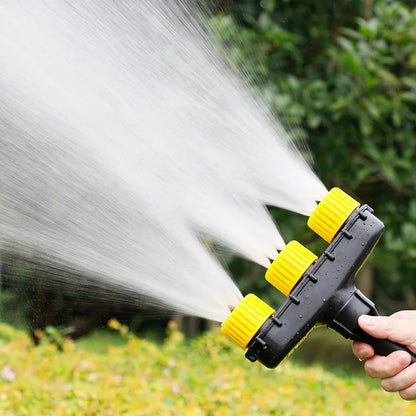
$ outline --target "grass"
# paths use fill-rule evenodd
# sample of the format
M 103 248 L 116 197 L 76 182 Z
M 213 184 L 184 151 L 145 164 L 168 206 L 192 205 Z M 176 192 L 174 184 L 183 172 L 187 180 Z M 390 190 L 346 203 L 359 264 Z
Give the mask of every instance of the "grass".
M 79 339 L 76 343 L 77 348 L 81 351 L 82 350 L 98 354 L 108 354 L 109 349 L 116 347 L 125 347 L 128 342 L 126 338 L 122 336 L 119 332 L 114 331 L 110 331 L 106 329 L 97 329 L 86 336 Z
M 216 330 L 194 340 L 186 341 L 172 326 L 166 340 L 162 345 L 132 336 L 120 326 L 115 325 L 123 338 L 110 336 L 101 332 L 94 333 L 87 342 L 65 342 L 63 352 L 59 352 L 52 343 L 34 347 L 25 333 L 1 323 L 0 328 L 0 414 L 6 416 L 31 415 L 53 416 L 72 415 L 100 416 L 127 415 L 135 416 L 194 415 L 220 416 L 311 415 L 412 415 L 416 413 L 416 403 L 403 402 L 396 394 L 383 393 L 376 382 L 354 372 L 342 376 L 318 364 L 308 365 L 289 359 L 273 371 L 245 359 L 242 352 Z

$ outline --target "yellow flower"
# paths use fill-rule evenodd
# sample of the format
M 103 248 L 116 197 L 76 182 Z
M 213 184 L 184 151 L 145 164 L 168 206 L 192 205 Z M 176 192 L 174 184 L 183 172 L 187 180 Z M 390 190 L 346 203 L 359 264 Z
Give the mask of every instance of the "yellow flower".
M 115 318 L 111 318 L 107 323 L 108 327 L 114 330 L 119 331 L 121 330 L 122 326 L 119 321 Z
M 34 332 L 35 337 L 40 340 L 41 339 L 45 338 L 46 334 L 43 330 L 39 329 L 35 329 Z

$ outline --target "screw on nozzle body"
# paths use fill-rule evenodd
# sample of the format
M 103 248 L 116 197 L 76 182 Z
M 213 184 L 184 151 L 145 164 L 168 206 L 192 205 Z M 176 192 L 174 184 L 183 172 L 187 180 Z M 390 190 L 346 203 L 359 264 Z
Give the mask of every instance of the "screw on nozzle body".
M 235 308 L 221 327 L 221 332 L 231 339 L 233 342 L 242 348 L 246 348 L 250 341 L 269 317 L 276 311 L 252 293 L 248 294 Z
M 319 204 L 313 212 L 308 221 L 308 226 L 326 241 L 330 243 L 354 210 L 360 206 L 360 203 L 338 188 L 332 188 Z
M 309 267 L 317 260 L 317 256 L 302 245 L 296 241 L 291 241 L 279 254 L 267 271 L 265 276 L 266 280 L 286 296 L 288 296 L 298 281 Z

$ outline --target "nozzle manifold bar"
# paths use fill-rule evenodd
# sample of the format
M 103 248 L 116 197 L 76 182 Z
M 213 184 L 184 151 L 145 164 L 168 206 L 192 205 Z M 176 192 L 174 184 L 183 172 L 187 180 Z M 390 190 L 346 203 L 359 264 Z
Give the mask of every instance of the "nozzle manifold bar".
M 308 225 L 330 244 L 319 258 L 298 243 L 293 241 L 279 254 L 266 274 L 267 280 L 289 297 L 275 313 L 269 306 L 253 295 L 249 295 L 240 303 L 223 324 L 222 331 L 242 348 L 247 348 L 246 357 L 252 361 L 259 361 L 269 368 L 276 367 L 307 335 L 317 325 L 326 325 L 338 332 L 346 338 L 369 343 L 379 355 L 386 355 L 397 350 L 404 350 L 410 354 L 412 363 L 416 363 L 416 356 L 404 346 L 385 339 L 376 339 L 365 333 L 358 325 L 358 317 L 364 314 L 378 315 L 375 305 L 356 288 L 354 278 L 377 243 L 384 230 L 384 225 L 374 214 L 372 209 L 367 205 L 361 205 L 338 188 L 333 188 L 320 203 L 309 219 Z

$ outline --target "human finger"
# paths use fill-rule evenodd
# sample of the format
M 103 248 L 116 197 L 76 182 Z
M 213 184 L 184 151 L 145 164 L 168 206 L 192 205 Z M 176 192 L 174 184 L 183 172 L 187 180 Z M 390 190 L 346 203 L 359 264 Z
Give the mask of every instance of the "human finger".
M 370 335 L 377 338 L 390 340 L 407 346 L 414 352 L 416 352 L 416 320 L 413 324 L 411 321 L 392 317 L 361 315 L 358 322 L 361 328 Z
M 403 351 L 396 351 L 385 357 L 376 355 L 365 362 L 364 368 L 366 372 L 370 377 L 383 379 L 395 376 L 397 374 L 401 371 L 405 369 L 411 363 L 411 358 L 409 354 Z
M 406 389 L 400 391 L 399 393 L 402 399 L 407 400 L 415 400 L 416 398 L 416 383 Z
M 405 390 L 413 386 L 416 382 L 416 365 L 414 364 L 409 366 L 401 371 L 393 377 L 386 378 L 381 380 L 381 384 L 383 389 L 389 392 L 393 392 Z
M 394 313 L 391 315 L 390 316 L 391 318 L 400 319 L 411 320 L 415 320 L 416 322 L 416 310 L 402 310 L 404 311 L 399 311 Z
M 366 360 L 374 356 L 375 353 L 373 348 L 368 344 L 362 342 L 356 341 L 354 342 L 353 343 L 353 352 L 358 359 L 362 360 Z

